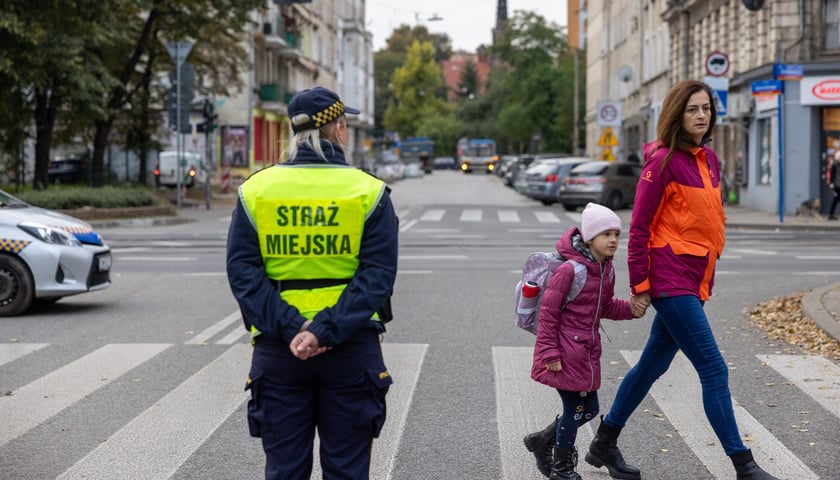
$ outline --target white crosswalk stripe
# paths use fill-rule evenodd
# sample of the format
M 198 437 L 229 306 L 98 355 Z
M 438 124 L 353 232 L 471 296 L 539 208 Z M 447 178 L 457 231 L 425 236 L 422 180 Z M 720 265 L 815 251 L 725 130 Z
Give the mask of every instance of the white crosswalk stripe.
M 250 345 L 241 344 L 234 346 L 176 388 L 61 475 L 58 480 L 101 478 L 167 479 L 218 427 L 229 416 L 248 398 L 244 390 L 243 373 L 247 371 L 249 363 Z M 195 408 L 198 398 L 202 408 Z
M 18 358 L 38 350 L 48 345 L 48 344 L 39 343 L 35 344 L 21 343 L 13 343 L 11 344 L 0 344 L 0 365 L 10 362 Z
M 757 357 L 793 383 L 835 416 L 840 418 L 840 368 L 823 357 L 795 355 L 757 355 Z
M 722 449 L 709 423 L 704 415 L 697 413 L 703 411 L 701 385 L 693 368 L 685 356 L 680 352 L 676 356 L 668 370 L 653 386 L 650 393 L 668 419 L 672 423 L 695 454 L 716 478 L 732 478 L 732 466 Z M 742 435 L 755 439 L 751 446 L 757 463 L 769 473 L 781 478 L 794 478 L 798 480 L 815 480 L 819 478 L 751 415 L 733 399 L 733 406 L 737 423 Z M 628 363 L 635 366 L 641 355 L 641 351 L 620 351 Z
M 244 374 L 248 371 L 251 347 L 237 311 L 186 340 L 179 348 L 194 349 L 196 345 L 229 345 L 174 388 L 116 429 L 107 439 L 70 458 L 57 478 L 63 480 L 89 478 L 126 478 L 171 479 L 231 417 L 242 415 L 248 395 L 243 389 Z M 127 373 L 178 344 L 108 344 L 0 397 L 0 449 L 56 416 Z M 488 439 L 488 444 L 497 441 L 503 479 L 537 480 L 543 478 L 534 465 L 534 456 L 524 448 L 522 440 L 527 433 L 543 429 L 563 409 L 556 391 L 530 379 L 532 347 L 495 346 L 491 350 L 496 393 L 496 417 L 499 439 Z M 687 359 L 679 353 L 667 373 L 655 383 L 649 394 L 663 416 L 680 433 L 680 438 L 714 479 L 732 479 L 732 468 L 703 413 L 700 382 Z M 397 463 L 403 433 L 410 421 L 410 411 L 429 344 L 382 343 L 386 363 L 395 381 L 388 395 L 388 416 L 380 438 L 374 444 L 370 478 L 391 480 Z M 755 355 L 762 362 L 835 417 L 840 417 L 840 367 L 823 357 L 792 355 Z M 752 439 L 749 444 L 759 464 L 776 477 L 802 480 L 816 480 L 820 477 L 733 398 L 733 404 L 741 434 Z M 0 343 L 0 365 L 26 361 L 48 350 L 49 344 Z M 607 478 L 606 470 L 590 466 L 582 459 L 598 422 L 592 422 L 579 429 L 576 444 L 581 452 L 578 470 L 584 478 Z M 638 361 L 641 351 L 620 351 L 630 367 Z M 240 434 L 252 453 L 260 452 L 259 440 Z M 313 478 L 321 478 L 316 444 Z M 249 465 L 257 470 L 242 474 L 249 477 L 261 474 L 259 465 Z
M 114 380 L 133 368 L 168 348 L 171 344 L 109 344 L 18 389 L 13 394 L 0 397 L 0 422 L 3 426 L 0 430 L 0 447 L 6 443 L 55 415 L 71 405 Z
M 531 219 L 541 224 L 558 224 L 563 222 L 554 211 L 542 210 L 530 211 L 523 215 L 519 211 L 507 209 L 495 209 L 495 218 L 501 223 L 523 223 Z M 484 217 L 484 209 L 455 209 L 454 215 L 462 222 L 481 222 Z M 449 209 L 428 209 L 423 212 L 419 218 L 419 222 L 441 222 L 446 215 Z M 411 220 L 412 223 L 400 231 L 421 231 L 418 229 L 413 229 L 417 220 Z M 577 216 L 579 222 L 579 213 Z

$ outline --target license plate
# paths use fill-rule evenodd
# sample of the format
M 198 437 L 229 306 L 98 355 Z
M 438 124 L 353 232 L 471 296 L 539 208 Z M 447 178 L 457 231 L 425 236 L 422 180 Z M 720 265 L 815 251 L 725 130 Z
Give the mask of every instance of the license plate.
M 97 257 L 98 265 L 98 271 L 103 272 L 109 271 L 112 265 L 112 258 L 110 254 L 104 254 L 106 255 L 101 255 Z

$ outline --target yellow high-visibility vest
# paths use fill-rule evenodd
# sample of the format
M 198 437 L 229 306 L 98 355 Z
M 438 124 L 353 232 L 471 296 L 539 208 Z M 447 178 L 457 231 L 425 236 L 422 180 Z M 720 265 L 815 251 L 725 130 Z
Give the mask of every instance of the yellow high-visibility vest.
M 385 191 L 384 182 L 354 167 L 332 164 L 308 164 L 304 165 L 275 165 L 253 175 L 239 187 L 239 197 L 259 238 L 260 248 L 267 276 L 280 283 L 280 296 L 309 320 L 326 307 L 334 306 L 347 284 L 342 284 L 320 288 L 285 290 L 281 288 L 284 280 L 351 279 L 359 264 L 359 252 L 365 221 L 374 210 Z

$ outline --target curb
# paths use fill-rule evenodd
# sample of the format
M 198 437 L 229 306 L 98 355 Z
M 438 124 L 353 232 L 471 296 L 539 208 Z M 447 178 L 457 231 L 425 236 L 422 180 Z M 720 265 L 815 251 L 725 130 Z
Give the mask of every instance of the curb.
M 831 337 L 840 342 L 840 323 L 833 313 L 826 308 L 824 301 L 827 296 L 837 297 L 837 301 L 840 305 L 840 283 L 835 283 L 818 288 L 807 293 L 801 300 L 804 314 Z

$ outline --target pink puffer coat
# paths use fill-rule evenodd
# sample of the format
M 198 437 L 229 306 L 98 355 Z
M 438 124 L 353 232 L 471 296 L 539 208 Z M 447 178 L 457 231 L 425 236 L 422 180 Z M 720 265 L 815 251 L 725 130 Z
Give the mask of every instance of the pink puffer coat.
M 587 280 L 579 295 L 563 307 L 574 276 L 573 264 L 569 263 L 562 264 L 552 275 L 542 296 L 536 342 L 534 349 L 531 377 L 538 382 L 561 390 L 587 392 L 598 390 L 600 386 L 600 360 L 602 348 L 599 330 L 601 318 L 620 320 L 633 319 L 629 301 L 614 298 L 615 275 L 611 257 L 600 264 L 574 248 L 573 241 L 580 246 L 584 245 L 579 229 L 573 226 L 556 243 L 557 251 L 566 258 L 574 260 L 587 267 Z M 561 361 L 562 369 L 556 372 L 548 370 L 544 365 Z

